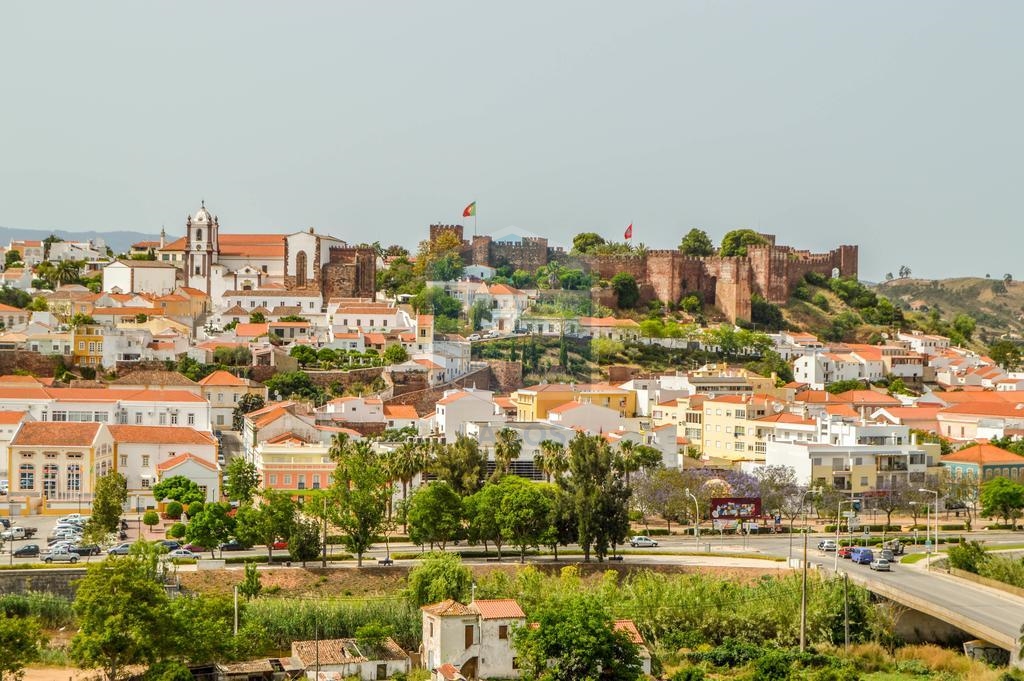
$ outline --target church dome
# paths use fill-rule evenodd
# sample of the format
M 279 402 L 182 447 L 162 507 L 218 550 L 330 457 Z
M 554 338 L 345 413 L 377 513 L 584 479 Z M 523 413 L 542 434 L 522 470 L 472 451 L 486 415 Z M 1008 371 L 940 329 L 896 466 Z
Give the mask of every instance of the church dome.
M 212 217 L 208 211 L 205 207 L 205 202 L 203 202 L 200 209 L 196 213 L 193 219 L 193 222 L 197 222 L 208 223 L 212 222 Z

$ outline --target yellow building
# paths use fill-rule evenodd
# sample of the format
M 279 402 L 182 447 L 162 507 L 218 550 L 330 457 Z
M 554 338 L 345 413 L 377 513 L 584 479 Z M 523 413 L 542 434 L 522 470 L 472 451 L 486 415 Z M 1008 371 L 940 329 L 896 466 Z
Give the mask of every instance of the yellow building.
M 610 384 L 542 384 L 516 390 L 511 396 L 511 402 L 516 408 L 516 421 L 534 421 L 546 419 L 550 410 L 561 405 L 574 401 L 616 409 L 622 417 L 631 418 L 636 416 L 636 393 Z
M 717 397 L 705 399 L 703 405 L 703 429 L 701 441 L 702 451 L 705 457 L 733 460 L 749 460 L 755 458 L 756 444 L 764 441 L 758 438 L 757 420 L 771 414 L 781 412 L 785 407 L 784 403 L 768 395 L 743 396 L 739 395 L 725 395 Z
M 73 365 L 81 367 L 97 368 L 102 364 L 103 346 L 103 327 L 93 324 L 81 324 L 71 328 L 71 347 Z

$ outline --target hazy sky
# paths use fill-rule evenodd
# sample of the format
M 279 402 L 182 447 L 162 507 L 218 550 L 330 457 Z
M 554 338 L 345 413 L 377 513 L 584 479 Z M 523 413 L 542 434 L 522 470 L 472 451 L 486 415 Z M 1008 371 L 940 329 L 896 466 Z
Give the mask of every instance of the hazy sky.
M 906 263 L 920 276 L 1015 274 L 1024 242 L 1019 216 L 1024 144 L 1024 2 L 446 2 L 247 2 L 8 2 L 0 10 L 0 225 L 29 228 L 182 230 L 185 217 L 204 197 L 226 231 L 294 231 L 312 226 L 351 241 L 399 242 L 414 248 L 432 221 L 456 222 L 466 202 L 478 200 L 480 233 L 516 228 L 564 243 L 584 229 L 619 239 L 626 224 L 635 223 L 634 242 L 673 248 L 687 229 L 700 225 L 717 241 L 727 229 L 750 226 L 779 236 L 779 242 L 822 251 L 842 242 L 861 245 L 861 277 L 874 280 Z

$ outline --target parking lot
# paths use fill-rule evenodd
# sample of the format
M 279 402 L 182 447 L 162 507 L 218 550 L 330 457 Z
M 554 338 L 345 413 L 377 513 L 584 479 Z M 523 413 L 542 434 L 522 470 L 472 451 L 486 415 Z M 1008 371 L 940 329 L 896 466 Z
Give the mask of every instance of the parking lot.
M 0 553 L 0 564 L 5 561 L 9 564 L 40 562 L 38 558 L 30 557 L 12 557 L 12 552 L 17 550 L 26 545 L 35 544 L 39 546 L 41 553 L 45 551 L 48 543 L 48 539 L 53 533 L 60 516 L 46 516 L 35 515 L 31 516 L 15 516 L 11 518 L 13 526 L 18 526 L 36 529 L 36 535 L 28 539 L 5 540 L 2 553 Z M 123 515 L 128 525 L 128 538 L 124 541 L 133 541 L 138 538 L 140 528 L 145 531 L 140 521 L 141 515 L 134 513 Z

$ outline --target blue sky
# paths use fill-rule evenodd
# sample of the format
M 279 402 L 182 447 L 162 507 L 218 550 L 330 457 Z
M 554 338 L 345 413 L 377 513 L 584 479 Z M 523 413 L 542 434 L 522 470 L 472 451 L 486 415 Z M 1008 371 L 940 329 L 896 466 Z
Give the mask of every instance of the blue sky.
M 185 215 L 205 199 L 227 231 L 293 231 L 313 226 L 351 241 L 376 240 L 414 247 L 432 221 L 458 221 L 463 205 L 477 199 L 480 231 L 536 233 L 567 244 L 578 231 L 596 231 L 615 239 L 634 222 L 634 241 L 671 248 L 690 227 L 704 227 L 717 242 L 729 228 L 752 227 L 778 235 L 779 242 L 822 251 L 842 242 L 860 244 L 862 277 L 874 280 L 906 263 L 920 276 L 1014 273 L 1022 243 L 1016 197 L 1023 181 L 1024 53 L 1019 37 L 1023 2 L 579 2 L 187 3 L 22 3 L 5 5 L 0 18 L 0 57 L 5 65 L 0 113 L 0 225 L 18 227 L 181 232 Z

